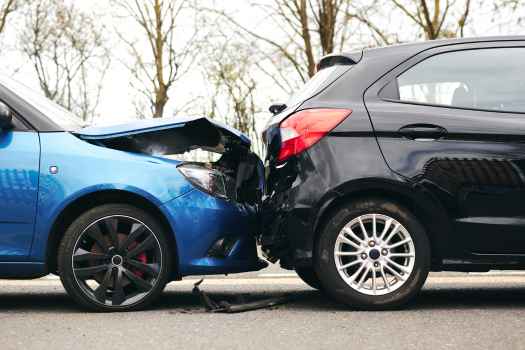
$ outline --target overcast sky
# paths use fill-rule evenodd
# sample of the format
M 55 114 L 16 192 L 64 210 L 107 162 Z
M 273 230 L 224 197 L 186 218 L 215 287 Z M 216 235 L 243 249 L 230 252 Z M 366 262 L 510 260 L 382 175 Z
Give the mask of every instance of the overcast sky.
M 120 60 L 125 60 L 127 56 L 127 49 L 119 43 L 115 35 L 108 35 L 113 58 L 111 66 L 104 80 L 104 87 L 95 123 L 112 123 L 129 120 L 134 117 L 134 107 L 132 103 L 137 93 L 132 87 L 129 72 Z M 263 17 L 260 10 L 255 9 L 249 1 L 239 0 L 229 0 L 217 1 L 209 0 L 209 6 L 224 9 L 231 13 L 244 25 L 262 33 L 268 34 L 277 33 L 276 24 Z M 171 94 L 171 102 L 168 107 L 167 115 L 173 114 L 173 111 L 197 96 L 202 96 L 202 100 L 196 100 L 196 104 L 207 102 L 206 97 L 209 93 L 206 88 L 208 85 L 198 68 L 198 60 L 190 72 L 177 82 Z M 479 36 L 509 34 L 519 34 L 524 29 L 517 25 L 508 25 L 508 18 L 524 14 L 506 14 L 495 20 L 491 20 L 492 10 L 490 3 L 486 1 L 482 13 L 472 20 L 474 25 L 468 27 L 467 36 Z M 114 19 L 115 10 L 110 7 L 107 0 L 78 0 L 74 2 L 86 10 L 95 12 L 100 21 L 106 28 L 108 34 L 116 29 L 130 37 L 140 35 L 133 23 L 126 20 Z M 33 87 L 38 87 L 32 68 L 27 60 L 11 50 L 17 45 L 17 38 L 12 32 L 14 28 L 4 34 L 6 44 L 2 52 L 5 72 L 17 71 L 14 77 Z M 272 101 L 277 99 L 282 100 L 286 98 L 282 92 L 274 88 L 270 81 L 262 81 L 262 87 L 258 102 L 264 106 L 268 106 Z M 399 31 L 401 38 L 408 37 L 413 37 L 413 26 L 399 19 L 384 16 L 384 24 Z M 178 34 L 184 42 L 193 32 L 194 25 L 192 16 L 185 16 L 178 29 Z M 355 49 L 352 45 L 360 46 L 359 40 L 354 39 L 354 43 L 349 43 L 348 49 Z M 19 20 L 11 26 L 19 26 L 24 24 Z

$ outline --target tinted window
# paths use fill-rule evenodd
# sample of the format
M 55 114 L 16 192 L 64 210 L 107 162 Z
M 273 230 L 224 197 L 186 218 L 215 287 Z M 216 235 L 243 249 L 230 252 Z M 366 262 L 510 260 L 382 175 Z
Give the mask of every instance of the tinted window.
M 325 68 L 316 73 L 303 87 L 292 96 L 290 98 L 286 104 L 290 107 L 309 99 L 330 83 L 337 79 L 340 75 L 348 69 L 349 65 L 337 65 Z
M 484 49 L 450 52 L 431 57 L 413 67 L 401 75 L 397 80 L 400 100 L 428 104 L 433 104 L 474 109 L 520 112 L 525 112 L 525 48 L 503 48 L 499 49 Z

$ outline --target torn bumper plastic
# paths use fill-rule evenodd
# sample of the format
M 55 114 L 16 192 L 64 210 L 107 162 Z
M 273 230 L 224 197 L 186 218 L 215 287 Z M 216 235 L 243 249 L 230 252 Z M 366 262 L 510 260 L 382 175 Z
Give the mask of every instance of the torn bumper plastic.
M 250 302 L 243 302 L 235 304 L 232 304 L 226 301 L 216 301 L 206 293 L 202 291 L 199 287 L 203 280 L 203 279 L 194 284 L 193 294 L 199 297 L 206 311 L 216 313 L 237 313 L 250 311 L 273 307 L 287 303 L 293 299 L 289 296 L 281 296 Z

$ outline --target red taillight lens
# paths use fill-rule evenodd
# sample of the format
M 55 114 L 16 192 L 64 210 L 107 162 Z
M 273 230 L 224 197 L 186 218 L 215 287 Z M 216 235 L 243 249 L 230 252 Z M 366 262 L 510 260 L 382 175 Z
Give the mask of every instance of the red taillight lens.
M 337 126 L 352 113 L 352 110 L 346 109 L 310 109 L 297 112 L 282 122 L 280 126 L 281 140 L 281 146 L 277 160 L 282 162 L 293 156 L 301 153 L 316 143 Z

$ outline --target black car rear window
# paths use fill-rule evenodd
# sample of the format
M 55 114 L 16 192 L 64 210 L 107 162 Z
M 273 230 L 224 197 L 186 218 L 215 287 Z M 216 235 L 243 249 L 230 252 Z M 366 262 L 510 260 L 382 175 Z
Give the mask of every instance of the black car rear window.
M 288 106 L 293 106 L 301 103 L 309 99 L 325 89 L 328 85 L 334 81 L 348 70 L 352 65 L 335 65 L 320 70 L 300 89 L 292 95 L 286 104 Z

